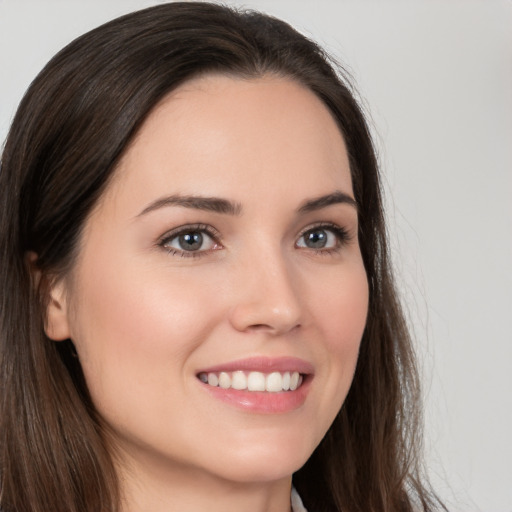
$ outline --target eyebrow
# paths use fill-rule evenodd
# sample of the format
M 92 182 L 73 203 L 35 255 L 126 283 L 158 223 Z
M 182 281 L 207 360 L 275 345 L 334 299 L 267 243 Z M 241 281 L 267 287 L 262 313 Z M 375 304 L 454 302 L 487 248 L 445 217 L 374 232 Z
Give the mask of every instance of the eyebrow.
M 158 199 L 150 204 L 136 216 L 139 217 L 157 209 L 170 206 L 179 206 L 187 208 L 209 211 L 217 213 L 233 215 L 239 215 L 243 209 L 239 203 L 233 202 L 225 199 L 213 197 L 193 196 L 172 195 Z
M 138 214 L 137 217 L 142 216 L 152 211 L 165 207 L 178 206 L 223 214 L 236 215 L 240 215 L 242 211 L 242 204 L 221 198 L 213 197 L 172 195 L 166 197 L 160 198 L 151 203 Z M 298 213 L 306 213 L 314 211 L 336 204 L 347 204 L 357 209 L 357 202 L 349 195 L 340 191 L 335 192 L 306 201 L 297 209 Z
M 358 205 L 355 199 L 354 199 L 349 195 L 343 192 L 339 191 L 335 191 L 335 192 L 309 200 L 303 203 L 298 209 L 298 213 L 305 213 L 314 211 L 336 204 L 347 204 L 353 207 L 358 211 Z

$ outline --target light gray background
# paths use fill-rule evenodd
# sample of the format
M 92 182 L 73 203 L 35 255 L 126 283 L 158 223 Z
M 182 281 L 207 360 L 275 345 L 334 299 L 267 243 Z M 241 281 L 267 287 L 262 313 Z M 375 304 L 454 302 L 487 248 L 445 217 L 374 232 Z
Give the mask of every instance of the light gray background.
M 256 8 L 282 17 L 327 47 L 352 71 L 372 118 L 384 174 L 394 258 L 403 295 L 415 332 L 424 376 L 427 461 L 434 485 L 453 511 L 512 512 L 512 379 L 511 375 L 512 343 L 512 2 L 505 0 L 456 1 L 282 0 L 234 0 L 228 3 Z M 115 16 L 160 2 L 139 0 L 94 1 L 54 0 L 0 0 L 0 140 L 4 140 L 17 103 L 33 77 L 53 54 L 73 38 Z

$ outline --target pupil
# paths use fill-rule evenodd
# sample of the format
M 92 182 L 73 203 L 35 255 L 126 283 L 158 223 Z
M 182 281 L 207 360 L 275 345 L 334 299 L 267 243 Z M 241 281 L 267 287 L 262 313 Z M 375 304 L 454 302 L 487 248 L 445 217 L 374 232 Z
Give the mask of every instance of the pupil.
M 318 230 L 312 231 L 306 234 L 306 245 L 311 248 L 322 248 L 326 245 L 327 239 L 327 233 L 323 230 Z
M 202 234 L 198 232 L 188 233 L 180 236 L 179 239 L 180 246 L 187 251 L 193 251 L 198 250 L 202 246 L 203 238 Z

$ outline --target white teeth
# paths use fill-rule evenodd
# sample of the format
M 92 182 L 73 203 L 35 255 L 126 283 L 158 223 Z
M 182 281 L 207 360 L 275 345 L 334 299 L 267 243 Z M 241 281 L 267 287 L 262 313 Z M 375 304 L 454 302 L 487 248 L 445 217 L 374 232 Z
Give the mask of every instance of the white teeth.
M 265 374 L 261 372 L 253 371 L 247 374 L 243 371 L 212 373 L 202 373 L 198 375 L 199 379 L 206 384 L 215 387 L 219 387 L 225 389 L 231 388 L 237 390 L 277 392 L 286 391 L 294 391 L 302 384 L 303 378 L 299 372 L 273 372 L 269 374 Z
M 290 378 L 291 380 L 290 372 L 285 372 L 283 375 L 282 385 L 282 389 L 286 391 L 290 389 Z
M 243 371 L 234 371 L 232 377 L 232 381 L 231 385 L 233 389 L 240 390 L 248 389 L 247 388 L 247 378 Z
M 271 392 L 278 392 L 283 390 L 283 386 L 282 385 L 283 379 L 282 375 L 278 372 L 273 372 L 267 376 L 265 390 Z
M 290 390 L 292 390 L 293 391 L 297 389 L 299 381 L 299 374 L 298 372 L 294 372 L 291 374 L 290 385 Z
M 250 372 L 247 381 L 247 386 L 249 391 L 265 391 L 265 375 L 260 372 Z
M 219 387 L 226 389 L 231 387 L 231 378 L 229 374 L 225 372 L 221 372 L 219 376 Z
M 208 384 L 215 387 L 218 386 L 219 382 L 218 376 L 214 373 L 209 373 L 207 378 L 208 380 Z

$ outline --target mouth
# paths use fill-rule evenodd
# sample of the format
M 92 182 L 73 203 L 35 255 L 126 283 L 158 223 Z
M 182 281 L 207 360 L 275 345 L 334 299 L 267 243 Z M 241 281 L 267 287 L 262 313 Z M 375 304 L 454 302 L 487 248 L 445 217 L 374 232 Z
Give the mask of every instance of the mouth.
M 248 372 L 240 370 L 230 372 L 226 371 L 216 372 L 202 372 L 198 374 L 198 378 L 204 383 L 210 386 L 225 389 L 254 392 L 267 392 L 274 393 L 296 391 L 302 384 L 306 375 L 296 371 L 290 371 L 282 372 L 274 371 L 270 373 L 266 373 L 258 371 L 252 371 Z
M 300 408 L 306 400 L 314 377 L 314 368 L 309 362 L 293 357 L 270 358 L 266 357 L 254 357 L 201 369 L 196 375 L 199 382 L 203 388 L 210 396 L 243 410 L 253 413 L 286 413 Z

